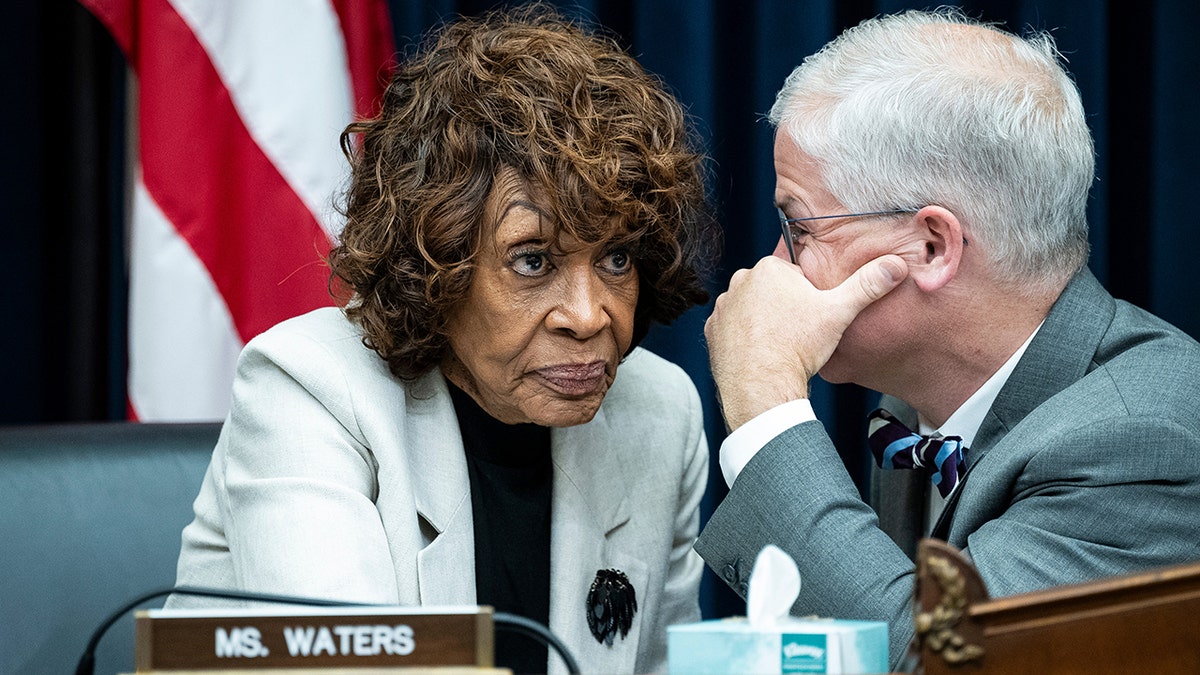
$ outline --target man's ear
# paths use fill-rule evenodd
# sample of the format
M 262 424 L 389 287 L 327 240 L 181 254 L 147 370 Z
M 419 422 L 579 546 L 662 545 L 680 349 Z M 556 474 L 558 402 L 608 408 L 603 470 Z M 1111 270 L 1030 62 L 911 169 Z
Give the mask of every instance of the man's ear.
M 951 211 L 939 206 L 931 205 L 921 209 L 913 216 L 920 250 L 907 256 L 910 277 L 923 292 L 937 291 L 956 277 L 966 243 L 960 221 Z

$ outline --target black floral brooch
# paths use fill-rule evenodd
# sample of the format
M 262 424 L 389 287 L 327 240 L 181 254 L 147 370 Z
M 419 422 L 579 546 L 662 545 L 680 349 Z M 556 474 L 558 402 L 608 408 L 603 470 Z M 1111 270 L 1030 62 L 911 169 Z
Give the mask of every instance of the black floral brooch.
M 636 591 L 623 571 L 611 568 L 598 571 L 586 598 L 587 621 L 591 632 L 598 642 L 611 646 L 618 631 L 624 640 L 632 624 L 632 620 L 637 610 Z

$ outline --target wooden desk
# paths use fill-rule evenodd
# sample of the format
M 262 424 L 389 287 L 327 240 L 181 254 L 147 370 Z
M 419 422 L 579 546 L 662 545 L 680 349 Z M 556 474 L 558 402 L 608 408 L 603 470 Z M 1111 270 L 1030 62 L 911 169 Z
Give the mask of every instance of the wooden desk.
M 1200 562 L 990 600 L 979 573 L 960 552 L 943 542 L 925 539 L 919 546 L 915 616 L 920 662 L 918 671 L 930 675 L 969 673 L 1037 673 L 1041 674 L 1082 673 L 1093 675 L 1144 673 L 1163 675 L 1200 673 Z

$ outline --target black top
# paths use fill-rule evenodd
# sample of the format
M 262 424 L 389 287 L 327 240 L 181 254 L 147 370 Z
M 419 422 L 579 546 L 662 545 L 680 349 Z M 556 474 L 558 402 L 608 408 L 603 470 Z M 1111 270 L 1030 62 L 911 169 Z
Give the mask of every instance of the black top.
M 493 606 L 496 611 L 516 614 L 545 625 L 549 624 L 550 523 L 552 472 L 549 428 L 531 424 L 508 425 L 496 420 L 479 407 L 471 397 L 453 385 L 449 385 L 465 448 L 470 485 L 474 526 L 476 592 L 477 604 Z M 496 632 L 496 666 L 512 669 L 515 674 L 546 673 L 548 648 L 532 638 L 501 629 Z

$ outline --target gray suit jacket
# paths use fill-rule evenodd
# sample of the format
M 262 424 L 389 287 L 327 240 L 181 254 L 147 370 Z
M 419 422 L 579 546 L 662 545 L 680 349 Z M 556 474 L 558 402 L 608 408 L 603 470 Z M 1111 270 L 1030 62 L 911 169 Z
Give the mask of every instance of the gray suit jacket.
M 1066 287 L 994 403 L 966 456 L 970 465 L 935 528 L 933 534 L 968 552 L 994 597 L 1152 567 L 1200 559 L 1200 421 L 1196 414 L 1200 393 L 1200 345 L 1174 327 L 1109 295 L 1086 269 Z M 862 500 L 818 421 L 797 425 L 770 442 L 749 463 L 703 531 L 696 548 L 714 570 L 742 594 L 756 554 L 767 543 L 777 544 L 797 559 L 803 586 L 793 612 L 889 622 L 892 662 L 898 665 L 912 636 L 913 546 L 921 529 L 927 484 L 913 485 L 913 472 L 889 471 L 875 482 L 882 516 Z M 892 399 L 893 412 L 912 424 L 913 412 Z
M 383 360 L 362 345 L 360 331 L 332 307 L 282 323 L 249 343 L 240 358 L 231 413 L 225 424 L 195 506 L 195 520 L 184 530 L 177 583 L 400 605 L 467 605 L 475 603 L 474 541 L 469 479 L 457 420 L 443 376 L 437 370 L 409 384 L 392 377 Z M 706 484 L 708 454 L 698 393 L 683 370 L 640 348 L 625 360 L 596 417 L 586 425 L 552 430 L 550 628 L 567 644 L 586 673 L 648 673 L 665 671 L 666 625 L 699 619 L 698 588 L 702 563 L 691 548 L 698 528 L 698 507 Z M 586 594 L 598 570 L 611 567 L 625 571 L 636 591 L 638 607 L 630 633 L 609 647 L 594 640 L 586 624 Z M 174 596 L 169 606 L 194 605 L 203 602 Z M 551 652 L 550 673 L 566 672 Z

